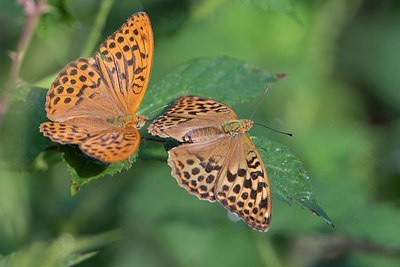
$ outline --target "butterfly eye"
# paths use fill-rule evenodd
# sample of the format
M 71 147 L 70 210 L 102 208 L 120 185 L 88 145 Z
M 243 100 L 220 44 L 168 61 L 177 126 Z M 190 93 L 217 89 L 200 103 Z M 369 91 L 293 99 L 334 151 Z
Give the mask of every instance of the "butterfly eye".
M 143 115 L 137 115 L 136 118 L 136 123 L 135 128 L 137 129 L 141 129 L 144 125 L 146 122 L 148 118 L 147 116 Z
M 188 143 L 192 143 L 193 142 L 191 137 L 188 132 L 187 134 L 185 134 L 182 138 L 183 141 Z

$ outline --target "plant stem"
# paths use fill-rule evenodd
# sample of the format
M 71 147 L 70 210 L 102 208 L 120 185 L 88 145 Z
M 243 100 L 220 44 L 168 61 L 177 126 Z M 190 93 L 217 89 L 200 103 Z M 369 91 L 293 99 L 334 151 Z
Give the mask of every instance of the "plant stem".
M 42 14 L 48 10 L 47 0 L 18 0 L 18 3 L 23 7 L 26 18 L 26 21 L 20 36 L 17 43 L 15 51 L 12 51 L 10 54 L 12 61 L 10 69 L 9 74 L 8 80 L 5 86 L 5 90 L 3 93 L 4 95 L 0 102 L 0 126 L 2 122 L 3 115 L 6 111 L 9 103 L 9 98 L 8 91 L 15 87 L 17 83 L 20 79 L 20 69 L 23 62 L 26 51 L 30 43 L 38 21 Z
M 88 57 L 92 54 L 94 49 L 97 47 L 99 38 L 100 38 L 102 30 L 103 30 L 107 17 L 114 3 L 114 0 L 105 0 L 100 3 L 102 4 L 101 5 L 99 11 L 97 15 L 91 32 L 88 38 L 88 40 L 82 54 L 82 57 Z
M 10 88 L 14 87 L 19 78 L 19 74 L 20 70 L 25 54 L 33 35 L 37 22 L 40 17 L 47 9 L 47 0 L 38 0 L 37 3 L 33 0 L 18 0 L 19 4 L 23 7 L 26 17 L 26 21 L 16 47 L 16 50 L 11 53 L 12 62 L 9 74 L 9 76 L 6 88 Z

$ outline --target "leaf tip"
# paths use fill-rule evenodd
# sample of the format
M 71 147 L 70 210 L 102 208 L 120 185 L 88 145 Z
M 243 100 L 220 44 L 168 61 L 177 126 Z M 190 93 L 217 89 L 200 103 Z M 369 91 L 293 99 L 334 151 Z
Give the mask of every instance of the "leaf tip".
M 310 209 L 313 214 L 317 216 L 323 221 L 327 224 L 329 225 L 333 228 L 335 228 L 335 227 L 332 221 L 326 213 L 322 210 L 318 211 L 314 209 Z

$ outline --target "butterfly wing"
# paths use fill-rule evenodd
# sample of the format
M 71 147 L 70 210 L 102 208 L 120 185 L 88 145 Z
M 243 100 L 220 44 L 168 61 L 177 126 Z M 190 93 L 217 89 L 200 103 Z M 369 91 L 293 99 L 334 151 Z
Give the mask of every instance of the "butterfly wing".
M 229 210 L 237 214 L 251 227 L 257 230 L 265 232 L 268 231 L 270 225 L 272 208 L 272 197 L 270 185 L 265 166 L 259 153 L 250 138 L 245 133 L 233 138 L 234 148 L 229 154 L 219 178 L 218 183 L 215 189 L 216 199 Z
M 83 152 L 104 162 L 114 162 L 128 158 L 138 147 L 140 139 L 139 133 L 135 128 L 127 126 L 123 127 L 115 125 L 115 120 L 118 116 L 135 113 L 146 91 L 152 65 L 153 51 L 153 36 L 149 18 L 145 13 L 140 12 L 133 15 L 115 32 L 104 41 L 100 47 L 101 54 L 97 53 L 95 57 L 77 59 L 66 66 L 56 78 L 47 94 L 45 107 L 47 112 L 47 117 L 56 122 L 45 122 L 40 127 L 40 131 L 54 141 L 64 144 L 78 144 Z
M 201 199 L 212 201 L 218 200 L 224 207 L 240 216 L 249 226 L 257 230 L 266 232 L 268 230 L 271 218 L 271 194 L 268 177 L 264 165 L 260 156 L 254 145 L 247 135 L 244 134 L 233 137 L 227 137 L 208 142 L 200 143 L 183 144 L 170 150 L 169 153 L 168 163 L 172 169 L 172 174 L 177 180 L 180 186 Z
M 51 86 L 46 98 L 46 109 L 48 118 L 54 121 L 61 121 L 81 117 L 107 117 L 111 118 L 120 115 L 129 113 L 134 114 L 144 95 L 149 79 L 152 64 L 153 52 L 153 34 L 148 16 L 144 12 L 139 12 L 130 17 L 118 30 L 101 44 L 100 49 L 104 59 L 99 54 L 95 57 L 78 59 L 72 62 L 62 70 Z
M 125 111 L 134 114 L 143 98 L 149 81 L 152 66 L 153 52 L 153 34 L 149 18 L 145 12 L 138 12 L 133 15 L 116 31 L 103 42 L 100 46 L 101 55 L 97 54 L 97 60 L 99 63 L 99 67 L 108 86 L 113 89 L 113 94 L 118 101 L 124 105 Z
M 90 136 L 90 137 L 79 143 L 79 146 L 82 151 L 88 155 L 95 158 L 107 163 L 117 162 L 126 159 L 136 151 L 139 145 L 140 141 L 140 134 L 138 130 L 133 127 L 126 127 L 119 129 L 115 129 L 105 132 L 95 134 Z
M 78 144 L 82 151 L 89 156 L 93 157 L 106 163 L 116 162 L 128 158 L 138 147 L 140 140 L 140 134 L 134 127 L 125 127 L 116 129 L 102 122 L 84 119 L 76 119 L 65 122 L 45 122 L 40 125 L 40 131 L 46 136 L 56 142 L 63 144 Z
M 123 106 L 115 100 L 110 92 L 110 88 L 106 86 L 102 77 L 95 59 L 93 58 L 80 58 L 67 65 L 60 73 L 52 84 L 47 94 L 45 107 L 47 112 L 47 117 L 52 120 L 62 122 L 70 119 L 86 117 L 112 117 L 119 114 L 122 114 Z
M 221 139 L 203 143 L 197 143 L 183 144 L 168 151 L 168 163 L 172 170 L 172 176 L 175 177 L 179 185 L 184 188 L 190 193 L 195 195 L 200 199 L 208 200 L 212 202 L 215 201 L 214 189 L 216 185 L 216 180 L 219 175 L 226 158 L 226 154 L 222 153 L 221 147 L 225 147 L 227 150 L 230 145 L 228 139 Z
M 194 96 L 183 96 L 174 101 L 174 102 L 164 115 L 161 116 L 154 120 L 148 128 L 149 133 L 163 137 L 171 137 L 179 141 L 183 141 L 183 136 L 191 130 L 206 127 L 214 127 L 219 129 L 224 122 L 231 120 L 237 119 L 236 113 L 226 105 L 218 101 L 204 97 Z
M 71 143 L 72 144 L 77 144 L 88 138 L 90 136 L 90 132 L 86 129 L 70 123 L 58 122 L 45 122 L 40 125 L 40 132 L 42 132 L 44 136 L 49 137 L 52 141 L 57 142 L 63 144 Z

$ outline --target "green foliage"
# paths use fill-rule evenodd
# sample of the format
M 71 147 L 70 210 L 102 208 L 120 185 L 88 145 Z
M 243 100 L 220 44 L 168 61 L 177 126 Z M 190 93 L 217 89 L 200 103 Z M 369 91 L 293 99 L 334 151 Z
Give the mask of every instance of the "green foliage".
M 149 90 L 141 106 L 140 113 L 149 113 L 153 109 L 170 102 L 180 96 L 188 94 L 205 96 L 217 99 L 229 105 L 233 105 L 248 102 L 260 97 L 266 84 L 277 80 L 276 76 L 248 64 L 242 61 L 227 57 L 216 57 L 196 59 L 182 65 L 152 86 Z M 309 185 L 309 179 L 299 160 L 294 157 L 286 148 L 265 138 L 261 137 L 254 139 L 264 158 L 268 159 L 267 167 L 272 181 L 274 181 L 274 191 L 280 199 L 308 208 L 320 216 L 326 221 L 331 224 L 330 220 L 322 209 L 318 205 Z M 110 164 L 105 164 L 87 156 L 79 150 L 77 146 L 63 145 L 59 149 L 63 154 L 63 158 L 67 164 L 71 177 L 71 191 L 73 195 L 84 185 L 95 179 L 107 175 L 112 175 L 130 167 L 137 157 L 137 152 L 128 160 Z M 44 97 L 43 90 L 36 88 L 32 88 L 24 102 L 20 101 L 13 104 L 22 107 L 23 113 L 20 117 L 25 118 L 35 109 L 42 110 L 37 114 L 37 119 L 31 119 L 24 130 L 28 134 L 25 138 L 34 137 L 28 140 L 24 144 L 33 143 L 37 140 L 44 140 L 39 143 L 46 143 L 43 136 L 38 136 L 37 131 L 39 124 L 45 120 L 43 111 Z M 29 145 L 36 148 L 31 154 L 38 155 L 40 147 Z M 3 139 L 10 143 L 14 144 L 16 140 Z M 145 159 L 150 153 L 143 152 Z M 17 137 L 18 133 L 10 134 L 10 136 Z M 8 116 L 16 117 L 12 113 Z M 163 152 L 150 152 L 158 154 Z
M 278 143 L 271 141 L 265 137 L 254 137 L 252 138 L 262 157 L 265 162 L 268 174 L 271 180 L 271 187 L 273 190 L 274 199 L 278 198 L 279 199 L 298 206 L 307 208 L 312 212 L 320 217 L 325 222 L 333 226 L 332 221 L 319 205 L 312 191 L 310 178 L 300 160 L 296 158 L 288 148 Z
M 3 126 L 0 130 L 0 141 L 2 152 L 6 155 L 5 159 L 15 168 L 22 170 L 28 169 L 31 165 L 34 159 L 43 151 L 48 148 L 50 144 L 50 140 L 44 137 L 39 131 L 39 126 L 46 118 L 44 107 L 46 91 L 41 88 L 26 86 L 19 88 L 14 88 L 16 93 L 14 96 L 15 101 L 13 101 L 3 119 Z
M 24 55 L 19 81 L 36 85 L 12 88 L 13 100 L 0 126 L 0 255 L 0 266 L 47 266 L 114 266 L 296 266 L 400 266 L 400 250 L 399 171 L 398 162 L 400 133 L 398 81 L 399 45 L 400 9 L 396 0 L 370 1 L 208 0 L 191 1 L 185 0 L 115 1 L 107 15 L 110 0 L 51 0 L 49 12 L 40 19 Z M 270 231 L 264 235 L 249 229 L 243 222 L 230 220 L 225 209 L 219 205 L 199 200 L 178 186 L 165 162 L 170 144 L 143 140 L 138 157 L 122 166 L 103 165 L 89 159 L 74 146 L 60 146 L 38 133 L 38 125 L 46 119 L 43 107 L 45 94 L 56 74 L 66 63 L 92 50 L 137 9 L 149 13 L 155 34 L 155 54 L 151 84 L 139 111 L 154 116 L 152 111 L 166 104 L 180 94 L 206 94 L 226 102 L 244 119 L 252 113 L 266 82 L 273 80 L 274 76 L 260 76 L 254 80 L 242 79 L 240 91 L 228 75 L 226 90 L 211 90 L 214 85 L 198 72 L 211 66 L 221 76 L 237 71 L 230 63 L 233 57 L 250 69 L 238 68 L 253 76 L 250 65 L 274 72 L 287 72 L 288 76 L 273 85 L 253 118 L 256 122 L 293 132 L 296 138 L 288 138 L 254 127 L 250 132 L 267 165 L 273 192 L 273 218 Z M 0 33 L 0 85 L 6 84 L 11 62 L 8 52 L 16 50 L 18 39 L 26 21 L 24 12 L 16 1 L 0 1 Z M 124 228 L 124 239 L 114 243 L 93 242 L 91 247 L 73 245 L 89 236 L 119 228 Z M 112 173 L 114 168 L 116 175 L 85 186 L 72 199 L 69 189 L 71 175 L 78 179 L 73 189 L 106 173 Z M 335 223 L 335 228 L 328 227 L 309 214 L 309 210 L 329 220 L 318 207 L 320 202 Z M 176 71 L 186 68 L 194 75 L 183 82 L 190 88 L 175 88 L 185 76 L 175 75 Z M 231 99 L 228 94 L 233 90 L 244 99 Z M 224 66 L 219 69 L 211 65 L 213 60 Z M 302 207 L 308 210 L 290 207 L 287 203 Z M 5 107 L 0 97 L 0 112 Z M 254 93 L 252 102 L 247 90 Z M 301 201 L 309 196 L 312 202 Z M 209 89 L 196 88 L 202 84 Z M 149 137 L 143 127 L 142 135 Z M 198 69 L 191 62 L 201 64 Z M 284 146 L 274 141 L 287 145 L 293 153 Z M 161 84 L 170 77 L 171 81 Z
M 183 95 L 197 95 L 214 98 L 225 103 L 230 106 L 241 103 L 249 102 L 259 97 L 264 91 L 267 84 L 277 80 L 276 76 L 250 64 L 240 60 L 224 56 L 201 58 L 192 60 L 183 64 L 152 85 L 149 89 L 139 109 L 139 113 L 146 114 L 172 101 L 176 98 Z
M 80 150 L 79 150 L 78 146 L 72 146 L 66 145 L 61 147 L 61 151 L 63 152 L 63 157 L 68 166 L 68 170 L 71 176 L 71 194 L 74 195 L 79 191 L 82 186 L 96 179 L 106 175 L 113 175 L 120 172 L 124 169 L 128 169 L 136 159 L 138 154 L 138 150 L 127 160 L 114 163 L 110 164 L 106 164 L 93 158 L 89 157 Z
M 96 249 L 115 241 L 120 238 L 120 233 L 117 231 L 112 232 L 100 235 L 76 239 L 75 237 L 66 234 L 51 242 L 38 241 L 18 251 L 6 256 L 0 256 L 0 267 L 70 267 L 78 265 L 79 263 L 88 259 L 96 255 L 97 253 Z M 87 251 L 90 250 L 92 251 L 83 253 L 80 251 Z

